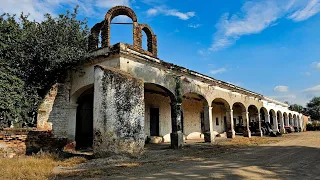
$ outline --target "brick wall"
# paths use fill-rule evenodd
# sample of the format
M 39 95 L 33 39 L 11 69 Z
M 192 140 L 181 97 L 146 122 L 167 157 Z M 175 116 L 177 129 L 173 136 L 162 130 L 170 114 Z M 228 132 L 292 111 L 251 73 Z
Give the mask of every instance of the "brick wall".
M 63 149 L 63 148 L 67 143 L 67 138 L 55 138 L 52 133 L 52 131 L 44 131 L 33 129 L 11 129 L 3 129 L 0 133 L 0 157 L 12 157 L 18 155 L 22 155 L 36 153 L 42 150 L 42 151 L 55 152 Z

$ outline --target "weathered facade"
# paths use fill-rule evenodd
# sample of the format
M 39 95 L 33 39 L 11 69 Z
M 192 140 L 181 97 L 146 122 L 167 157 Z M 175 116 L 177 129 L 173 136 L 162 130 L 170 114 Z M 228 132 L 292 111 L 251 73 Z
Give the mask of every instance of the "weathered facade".
M 150 27 L 145 24 L 139 24 L 136 15 L 129 7 L 118 6 L 109 10 L 104 21 L 96 24 L 91 31 L 89 48 L 92 56 L 88 62 L 78 67 L 79 71 L 70 71 L 66 80 L 57 85 L 58 92 L 55 98 L 53 108 L 50 112 L 49 121 L 52 125 L 54 135 L 59 138 L 67 138 L 71 141 L 76 141 L 78 148 L 92 146 L 95 154 L 99 156 L 114 154 L 123 154 L 138 155 L 142 153 L 145 141 L 158 142 L 170 142 L 173 148 L 182 147 L 185 139 L 202 139 L 213 142 L 217 135 L 232 138 L 237 134 L 249 137 L 253 135 L 262 135 L 261 122 L 272 124 L 274 132 L 285 133 L 285 126 L 293 126 L 297 128 L 302 128 L 302 114 L 288 110 L 288 105 L 259 94 L 170 63 L 157 59 L 157 38 Z M 133 22 L 133 45 L 120 43 L 110 46 L 110 26 L 112 19 L 119 15 L 125 15 L 131 18 Z M 142 49 L 142 30 L 147 34 L 147 50 Z M 101 34 L 101 48 L 99 44 L 99 34 Z M 42 124 L 47 123 L 42 120 Z M 254 123 L 257 128 L 253 128 Z

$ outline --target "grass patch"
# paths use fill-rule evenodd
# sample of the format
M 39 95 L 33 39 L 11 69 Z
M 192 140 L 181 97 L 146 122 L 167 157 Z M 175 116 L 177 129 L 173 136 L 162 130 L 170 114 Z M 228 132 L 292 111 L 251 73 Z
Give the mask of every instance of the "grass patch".
M 24 156 L 16 157 L 9 159 L 0 159 L 0 169 L 1 179 L 29 179 L 38 180 L 48 179 L 52 177 L 52 171 L 55 166 L 66 166 L 71 167 L 76 165 L 88 161 L 83 157 L 78 157 L 64 158 L 57 154 L 40 153 L 35 155 L 29 156 Z

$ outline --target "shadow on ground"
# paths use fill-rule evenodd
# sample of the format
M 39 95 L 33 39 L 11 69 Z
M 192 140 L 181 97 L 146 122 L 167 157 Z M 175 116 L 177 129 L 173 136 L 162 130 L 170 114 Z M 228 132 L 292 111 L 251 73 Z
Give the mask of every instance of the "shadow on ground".
M 250 147 L 218 146 L 220 145 L 213 146 L 201 144 L 195 144 L 186 147 L 180 151 L 168 149 L 166 145 L 150 146 L 143 158 L 111 165 L 102 166 L 97 164 L 97 166 L 92 168 L 81 168 L 76 171 L 71 173 L 61 174 L 55 177 L 58 179 L 88 179 L 92 178 L 97 179 L 240 179 L 315 179 L 320 177 L 320 149 L 317 147 L 293 146 L 260 146 Z

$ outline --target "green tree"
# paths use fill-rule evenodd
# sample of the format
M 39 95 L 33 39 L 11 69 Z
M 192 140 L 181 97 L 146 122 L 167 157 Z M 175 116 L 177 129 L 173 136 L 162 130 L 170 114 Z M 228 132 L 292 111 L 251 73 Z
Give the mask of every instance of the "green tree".
M 290 110 L 295 111 L 301 113 L 305 112 L 305 108 L 303 106 L 296 104 L 291 104 L 289 107 Z
M 309 103 L 307 103 L 307 108 L 306 106 L 307 112 L 311 117 L 311 119 L 316 120 L 320 120 L 320 97 L 313 97 L 315 98 L 311 99 Z
M 0 76 L 0 85 L 1 98 L 6 102 L 1 104 L 0 109 L 2 115 L 2 119 L 6 118 L 6 121 L 23 122 L 19 124 L 30 124 L 31 121 L 28 118 L 34 119 L 36 109 L 39 102 L 53 85 L 61 79 L 63 79 L 67 70 L 72 68 L 82 61 L 87 54 L 87 45 L 89 32 L 86 20 L 77 20 L 77 8 L 71 14 L 69 11 L 54 18 L 49 14 L 44 15 L 45 19 L 41 22 L 30 21 L 23 13 L 17 21 L 16 15 L 4 14 L 0 18 L 0 63 L 5 64 Z

